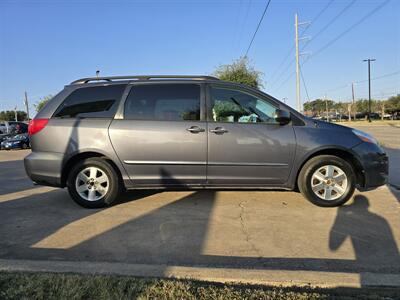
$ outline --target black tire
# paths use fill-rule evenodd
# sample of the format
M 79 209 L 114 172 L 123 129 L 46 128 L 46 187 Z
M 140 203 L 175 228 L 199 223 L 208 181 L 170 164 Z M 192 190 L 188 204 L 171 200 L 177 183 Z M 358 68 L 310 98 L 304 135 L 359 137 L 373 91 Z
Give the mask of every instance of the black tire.
M 80 205 L 87 208 L 98 208 L 110 206 L 116 202 L 121 190 L 119 178 L 117 173 L 113 166 L 106 160 L 98 157 L 90 158 L 78 162 L 73 166 L 68 175 L 67 182 L 67 187 L 70 195 L 75 202 Z M 95 167 L 99 169 L 107 175 L 108 179 L 108 190 L 104 196 L 100 199 L 95 201 L 90 201 L 85 199 L 81 197 L 76 188 L 76 179 L 79 173 L 83 170 L 89 167 Z
M 300 191 L 307 200 L 314 204 L 318 206 L 325 207 L 335 207 L 340 206 L 347 202 L 352 196 L 354 192 L 355 188 L 356 181 L 353 168 L 347 161 L 339 157 L 331 155 L 322 155 L 314 157 L 305 163 L 300 172 L 298 178 L 298 186 Z M 326 165 L 331 165 L 339 167 L 344 172 L 347 177 L 347 187 L 344 193 L 338 198 L 334 200 L 325 200 L 317 196 L 312 189 L 312 177 L 314 172 Z
M 28 147 L 29 146 L 25 143 L 22 144 L 22 149 L 27 149 Z

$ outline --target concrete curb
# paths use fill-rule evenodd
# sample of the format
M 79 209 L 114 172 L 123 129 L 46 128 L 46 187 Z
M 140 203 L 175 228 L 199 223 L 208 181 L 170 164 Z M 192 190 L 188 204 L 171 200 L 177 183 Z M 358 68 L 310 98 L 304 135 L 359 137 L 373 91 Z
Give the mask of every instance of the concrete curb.
M 400 287 L 400 274 L 364 273 L 321 272 L 317 271 L 292 271 L 270 270 L 237 269 L 233 268 L 221 268 L 197 266 L 190 267 L 161 265 L 114 263 L 107 262 L 69 261 L 16 260 L 0 259 L 0 271 L 9 271 L 67 273 L 94 274 L 103 275 L 109 274 L 129 276 L 148 277 L 157 277 L 200 280 L 227 283 L 238 283 L 257 284 L 277 286 L 304 286 L 334 288 L 341 287 L 351 287 L 355 288 L 364 287 Z

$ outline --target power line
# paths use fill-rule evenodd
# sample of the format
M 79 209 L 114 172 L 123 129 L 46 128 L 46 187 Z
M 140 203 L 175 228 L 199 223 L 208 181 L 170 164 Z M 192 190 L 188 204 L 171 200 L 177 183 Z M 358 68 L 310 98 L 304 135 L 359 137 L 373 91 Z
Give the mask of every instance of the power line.
M 329 7 L 335 0 L 330 0 L 320 11 L 312 20 L 310 23 L 310 26 L 305 27 L 300 36 L 301 39 L 307 31 L 320 17 Z M 272 74 L 270 78 L 270 80 L 272 80 L 276 74 L 285 63 L 292 53 L 293 49 L 294 51 L 295 46 L 293 45 L 288 52 L 284 58 L 279 65 Z M 294 62 L 294 58 L 293 60 L 289 65 L 289 67 L 291 63 Z M 287 67 L 285 70 L 286 71 Z
M 372 94 L 372 97 L 375 98 L 386 98 L 392 96 L 396 96 L 400 94 L 400 92 L 389 92 L 385 93 L 376 93 Z M 368 95 L 364 94 L 361 94 L 361 96 L 358 96 L 358 99 L 363 99 L 367 100 Z
M 392 76 L 399 74 L 400 74 L 400 70 L 398 71 L 397 71 L 390 73 L 386 74 L 376 77 L 371 78 L 371 80 L 375 80 L 384 78 Z M 358 81 L 353 82 L 355 83 L 363 83 L 369 81 L 367 80 L 362 80 Z
M 312 24 L 317 20 L 318 20 L 321 15 L 325 12 L 334 1 L 335 0 L 330 0 L 320 12 L 311 20 L 311 24 Z M 307 27 L 303 30 L 302 34 L 303 34 L 307 31 L 309 27 Z
M 389 77 L 394 76 L 398 74 L 400 74 L 400 70 L 398 71 L 397 71 L 385 74 L 375 77 L 371 78 L 371 81 Z M 351 86 L 351 83 L 347 84 L 345 84 L 331 89 L 325 91 L 327 92 L 332 92 L 334 91 L 343 89 Z M 361 80 L 352 82 L 355 84 L 358 84 L 366 82 L 368 82 L 368 79 L 364 80 Z
M 270 78 L 270 80 L 272 80 L 277 72 L 280 70 L 281 66 L 283 66 L 292 53 L 293 49 L 294 51 L 295 46 L 293 45 L 287 53 L 285 57 L 279 65 L 272 74 Z
M 371 78 L 371 81 L 376 80 L 377 80 L 388 77 L 398 75 L 396 74 L 400 74 L 400 70 L 398 71 L 397 71 L 385 74 L 375 77 Z M 291 79 L 295 72 L 291 72 L 287 78 L 285 78 L 285 79 L 278 88 L 277 88 L 272 91 L 277 91 L 282 87 L 283 87 L 285 83 Z M 351 82 L 350 84 L 345 84 L 331 89 L 325 91 L 327 92 L 331 92 L 349 87 L 351 86 Z M 361 80 L 359 81 L 355 81 L 353 82 L 357 84 L 366 82 L 369 80 Z M 305 86 L 306 91 L 307 93 L 307 89 Z M 301 68 L 300 66 L 300 70 L 301 72 Z M 302 66 L 304 63 L 301 65 Z
M 292 66 L 295 61 L 295 60 L 294 56 L 290 61 L 288 65 L 284 68 L 282 72 L 280 72 L 278 77 L 272 82 L 270 86 L 272 87 L 272 86 L 276 85 L 283 76 L 285 73 L 286 75 L 287 70 Z M 291 51 L 290 54 L 292 54 Z M 294 50 L 294 47 L 293 48 Z
M 305 91 L 306 91 L 307 98 L 310 103 L 310 98 L 308 92 L 308 91 L 304 78 L 302 71 L 302 68 L 299 68 L 301 77 Z
M 355 28 L 357 26 L 373 15 L 382 8 L 390 2 L 390 0 L 386 0 L 386 1 L 382 3 L 376 7 L 371 11 L 365 15 L 351 26 L 326 44 L 314 53 L 312 56 L 313 57 L 317 55 L 329 47 L 338 40 L 345 35 Z
M 251 5 L 252 1 L 253 0 L 249 0 L 247 3 L 246 9 L 245 16 L 244 20 L 240 29 L 238 43 L 240 45 L 242 38 L 243 34 L 243 30 L 245 26 L 247 23 L 247 21 Z
M 257 33 L 263 20 L 266 13 L 270 4 L 271 0 L 268 0 L 267 4 L 262 15 L 257 27 L 254 33 L 250 43 L 248 47 L 246 52 L 245 57 L 247 56 L 250 49 Z
M 304 47 L 311 43 L 313 41 L 320 35 L 324 32 L 334 23 L 353 5 L 358 0 L 353 0 L 347 5 L 336 15 L 320 30 L 316 33 L 310 41 L 311 42 L 307 43 Z
M 293 72 L 291 72 L 287 78 L 280 84 L 282 85 L 278 85 L 280 86 L 272 91 L 276 91 L 280 90 L 280 89 L 285 83 L 291 79 L 291 77 L 295 74 L 294 70 Z
M 274 81 L 271 85 L 272 86 L 276 84 L 276 83 L 280 81 L 279 80 L 293 64 L 294 62 L 295 64 L 295 58 L 292 58 L 292 59 L 286 67 Z M 307 44 L 308 43 L 304 44 L 300 50 L 300 52 L 304 49 Z
M 389 3 L 390 0 L 386 0 L 386 1 L 382 3 L 376 7 L 352 25 L 347 29 L 330 41 L 310 56 L 303 64 L 308 61 L 311 57 L 313 57 L 317 55 L 326 49 L 346 34 L 348 33 L 356 27 L 374 14 L 382 8 Z M 291 74 L 279 87 L 278 89 L 282 87 L 284 83 L 286 83 L 290 78 L 293 74 Z M 284 74 L 294 61 L 294 58 L 285 70 L 282 75 Z M 279 80 L 277 80 L 273 83 L 275 83 Z M 303 50 L 304 46 L 303 48 L 300 50 Z
M 280 89 L 295 73 L 295 71 L 294 71 L 289 74 L 289 75 L 281 84 L 277 89 L 275 89 L 276 91 Z M 296 58 L 293 58 L 290 65 L 287 67 L 289 67 L 294 63 L 295 59 Z M 305 62 L 306 62 L 308 58 L 300 65 L 303 66 Z M 280 74 L 282 75 L 285 73 Z M 274 82 L 279 82 L 277 81 L 276 81 Z
M 236 49 L 238 34 L 238 29 L 240 20 L 242 3 L 243 0 L 240 0 L 239 5 L 238 3 L 238 8 L 237 13 L 235 19 L 234 34 L 231 46 L 231 54 L 233 54 L 233 53 Z

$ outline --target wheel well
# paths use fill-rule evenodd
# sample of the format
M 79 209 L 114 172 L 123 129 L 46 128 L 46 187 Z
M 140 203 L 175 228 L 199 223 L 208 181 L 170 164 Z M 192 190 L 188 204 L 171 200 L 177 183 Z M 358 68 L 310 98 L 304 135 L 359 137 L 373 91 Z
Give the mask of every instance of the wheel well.
M 325 149 L 314 153 L 304 161 L 300 167 L 297 172 L 295 184 L 295 188 L 298 189 L 298 185 L 297 183 L 299 174 L 305 163 L 311 159 L 317 156 L 324 155 L 330 155 L 339 157 L 347 161 L 352 167 L 354 171 L 356 178 L 356 183 L 363 187 L 365 180 L 363 169 L 362 166 L 356 157 L 349 152 L 339 149 Z
M 65 187 L 69 172 L 75 164 L 77 162 L 81 160 L 94 157 L 98 157 L 102 158 L 112 165 L 116 172 L 117 172 L 119 181 L 122 182 L 122 175 L 119 169 L 115 163 L 109 158 L 100 153 L 96 152 L 83 152 L 85 153 L 80 153 L 73 156 L 64 164 L 62 171 L 61 183 L 62 187 Z

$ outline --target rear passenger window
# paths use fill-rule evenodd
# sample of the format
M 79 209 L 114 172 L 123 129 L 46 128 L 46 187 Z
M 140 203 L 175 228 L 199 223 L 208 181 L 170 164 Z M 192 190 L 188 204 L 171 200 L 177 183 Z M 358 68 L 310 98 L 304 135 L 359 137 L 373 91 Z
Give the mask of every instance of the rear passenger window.
M 61 106 L 57 110 L 53 117 L 70 118 L 80 117 L 85 118 L 110 118 L 114 117 L 118 104 L 126 85 L 112 85 L 108 86 L 101 86 L 81 88 L 74 91 L 66 98 Z
M 146 85 L 139 85 L 133 86 L 125 103 L 124 118 L 126 119 L 145 120 L 168 120 L 172 121 L 193 120 L 200 120 L 200 86 L 195 84 L 150 84 Z

